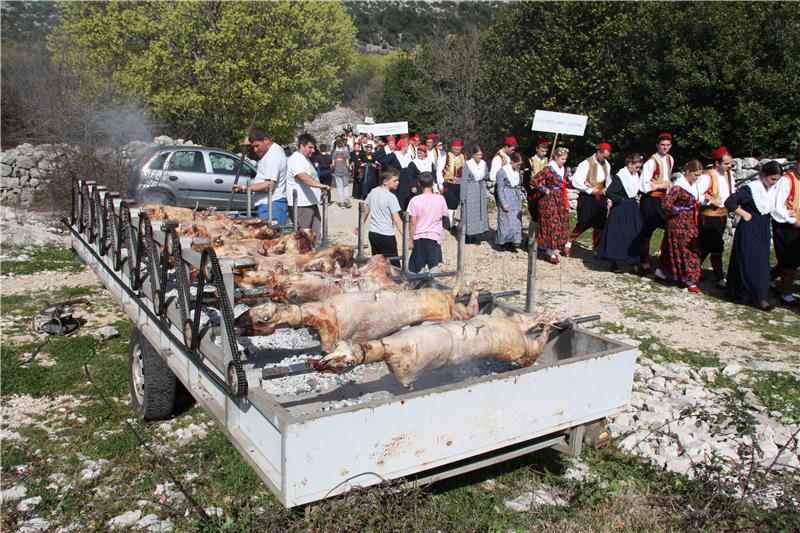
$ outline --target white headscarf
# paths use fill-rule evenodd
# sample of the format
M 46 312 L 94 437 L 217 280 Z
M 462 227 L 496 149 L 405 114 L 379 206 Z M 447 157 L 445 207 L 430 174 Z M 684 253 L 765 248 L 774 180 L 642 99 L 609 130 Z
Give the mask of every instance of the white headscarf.
M 777 189 L 774 186 L 767 190 L 760 179 L 757 179 L 745 185 L 745 187 L 749 187 L 757 210 L 763 215 L 771 213 L 774 207 L 775 195 Z
M 478 163 L 471 157 L 466 164 L 468 168 L 470 173 L 473 177 L 473 181 L 482 181 L 485 176 L 487 171 L 487 167 L 486 162 L 482 160 Z
M 555 173 L 561 178 L 563 178 L 564 177 L 565 167 L 563 167 L 559 168 L 557 164 L 556 165 L 555 160 L 551 160 L 549 164 L 550 168 L 552 168 Z
M 697 191 L 694 185 L 688 183 L 688 182 L 684 176 L 681 176 L 675 181 L 674 186 L 679 187 L 683 189 L 687 192 L 697 201 L 698 195 Z
M 638 172 L 634 175 L 629 172 L 626 166 L 621 168 L 617 175 L 620 179 L 624 187 L 626 193 L 629 198 L 634 198 L 638 195 L 640 180 Z
M 431 160 L 426 157 L 425 159 L 421 159 L 417 158 L 412 161 L 417 168 L 420 172 L 433 172 L 433 164 Z
M 512 187 L 518 186 L 520 181 L 519 171 L 514 170 L 510 162 L 502 167 L 507 179 Z

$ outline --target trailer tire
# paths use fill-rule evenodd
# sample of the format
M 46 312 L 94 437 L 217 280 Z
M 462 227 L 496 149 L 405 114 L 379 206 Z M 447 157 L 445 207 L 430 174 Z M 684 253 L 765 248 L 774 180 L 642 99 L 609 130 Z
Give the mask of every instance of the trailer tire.
M 130 389 L 132 405 L 137 414 L 147 420 L 159 420 L 169 418 L 173 413 L 175 403 L 178 380 L 175 375 L 140 331 L 136 328 L 131 336 L 129 346 L 129 355 Z

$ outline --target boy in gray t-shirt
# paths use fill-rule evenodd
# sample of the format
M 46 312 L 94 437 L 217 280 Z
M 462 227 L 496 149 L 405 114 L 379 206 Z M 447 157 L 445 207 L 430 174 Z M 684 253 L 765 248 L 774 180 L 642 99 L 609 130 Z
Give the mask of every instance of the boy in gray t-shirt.
M 396 195 L 391 192 L 399 187 L 399 172 L 395 169 L 390 167 L 380 172 L 381 185 L 370 192 L 365 201 L 366 205 L 365 217 L 369 217 L 369 239 L 372 255 L 382 254 L 387 257 L 398 257 L 395 228 L 402 233 L 402 223 L 399 215 L 400 206 Z M 393 264 L 399 265 L 399 261 L 394 259 Z

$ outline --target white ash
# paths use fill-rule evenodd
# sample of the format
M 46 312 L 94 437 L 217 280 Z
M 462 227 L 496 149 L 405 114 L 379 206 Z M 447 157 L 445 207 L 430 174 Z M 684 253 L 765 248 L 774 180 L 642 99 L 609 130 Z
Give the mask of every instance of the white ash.
M 360 365 L 347 372 L 340 374 L 314 373 L 291 376 L 281 378 L 260 380 L 262 388 L 274 396 L 283 397 L 287 396 L 294 397 L 312 393 L 319 393 L 329 391 L 351 383 L 362 383 L 366 369 L 366 365 Z M 284 359 L 277 365 L 270 365 L 266 366 L 283 366 L 308 360 L 309 355 L 299 355 Z
M 367 393 L 357 398 L 334 401 L 328 403 L 321 408 L 322 411 L 326 411 L 339 409 L 378 400 L 387 400 L 393 398 L 392 392 L 384 391 L 379 391 L 375 392 Z

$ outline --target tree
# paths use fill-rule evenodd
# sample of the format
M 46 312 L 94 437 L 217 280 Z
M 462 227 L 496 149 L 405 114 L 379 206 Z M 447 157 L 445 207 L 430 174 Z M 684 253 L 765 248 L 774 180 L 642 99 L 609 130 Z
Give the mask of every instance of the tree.
M 800 72 L 800 4 L 791 3 L 723 2 L 678 4 L 605 2 L 526 3 L 511 4 L 502 20 L 488 30 L 483 50 L 482 108 L 488 111 L 488 128 L 498 134 L 509 131 L 531 141 L 535 138 L 529 133 L 532 116 L 537 108 L 589 115 L 585 137 L 564 139 L 581 158 L 590 153 L 597 142 L 610 139 L 620 151 L 651 151 L 657 134 L 666 130 L 675 134 L 675 152 L 680 159 L 706 154 L 724 142 L 735 154 L 782 155 L 800 140 L 800 116 L 797 112 L 795 80 Z
M 278 141 L 288 143 L 301 123 L 339 101 L 342 80 L 352 61 L 351 43 L 355 30 L 341 3 L 327 2 L 63 2 L 60 7 L 61 24 L 50 40 L 50 48 L 55 53 L 63 53 L 68 64 L 88 75 L 96 88 L 109 79 L 117 89 L 120 102 L 129 94 L 141 99 L 154 115 L 173 124 L 177 135 L 214 145 L 236 146 L 253 120 L 267 126 Z

